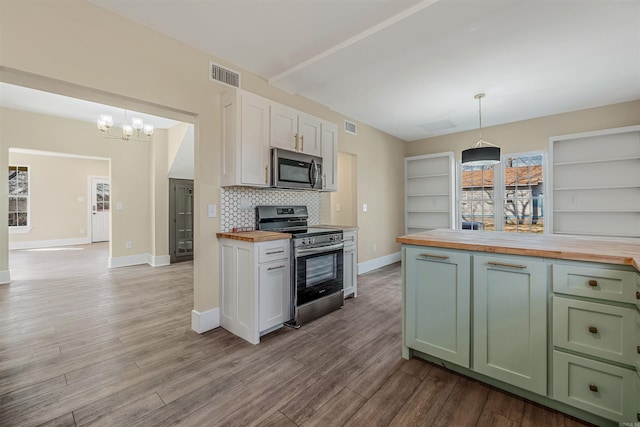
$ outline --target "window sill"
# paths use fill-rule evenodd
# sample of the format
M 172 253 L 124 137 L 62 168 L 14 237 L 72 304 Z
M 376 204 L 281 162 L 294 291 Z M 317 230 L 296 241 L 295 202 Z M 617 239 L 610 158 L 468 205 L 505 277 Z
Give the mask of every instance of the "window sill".
M 9 234 L 26 234 L 31 232 L 32 228 L 31 226 L 22 226 L 18 227 L 8 227 L 9 231 Z

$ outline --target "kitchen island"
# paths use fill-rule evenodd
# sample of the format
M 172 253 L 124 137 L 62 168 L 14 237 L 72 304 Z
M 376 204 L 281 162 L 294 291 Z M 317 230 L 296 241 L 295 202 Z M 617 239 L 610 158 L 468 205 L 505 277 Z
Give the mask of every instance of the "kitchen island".
M 640 273 L 640 240 L 629 238 L 606 238 L 559 235 L 537 235 L 459 230 L 435 230 L 396 238 L 403 246 L 403 357 L 408 358 L 417 356 L 550 407 L 600 425 L 640 422 Z

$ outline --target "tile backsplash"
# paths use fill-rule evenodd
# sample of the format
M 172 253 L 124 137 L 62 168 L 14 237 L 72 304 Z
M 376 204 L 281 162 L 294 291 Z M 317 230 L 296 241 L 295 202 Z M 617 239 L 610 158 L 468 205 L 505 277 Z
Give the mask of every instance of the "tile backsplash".
M 309 216 L 308 221 L 310 225 L 319 224 L 321 213 L 321 193 L 316 191 L 302 191 L 267 189 L 259 189 L 247 187 L 223 187 L 221 191 L 221 232 L 230 232 L 235 227 L 255 227 L 255 207 L 259 205 L 307 205 Z

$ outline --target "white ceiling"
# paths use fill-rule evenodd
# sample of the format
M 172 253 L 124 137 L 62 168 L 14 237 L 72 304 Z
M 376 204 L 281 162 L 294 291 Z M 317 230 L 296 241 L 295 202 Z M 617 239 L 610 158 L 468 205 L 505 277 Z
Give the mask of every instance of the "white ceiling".
M 632 100 L 640 99 L 640 0 L 299 0 L 87 0 L 94 4 L 258 74 L 276 86 L 324 104 L 338 112 L 408 141 L 478 128 L 478 105 L 473 95 L 480 92 L 487 93 L 482 102 L 483 127 Z M 5 102 L 5 87 L 0 87 Z

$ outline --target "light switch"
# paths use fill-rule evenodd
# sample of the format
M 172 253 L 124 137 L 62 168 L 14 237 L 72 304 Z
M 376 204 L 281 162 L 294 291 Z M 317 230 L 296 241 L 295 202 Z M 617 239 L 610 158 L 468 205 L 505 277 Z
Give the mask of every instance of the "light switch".
M 341 212 L 341 205 L 340 203 L 336 203 L 336 212 Z
M 368 207 L 367 204 L 363 204 L 362 206 L 362 210 L 363 212 L 367 212 L 368 211 Z
M 81 203 L 84 202 L 84 197 L 82 196 L 78 196 L 77 199 L 77 201 Z
M 117 202 L 116 205 L 116 210 L 122 210 L 123 208 L 123 206 L 121 202 Z
M 207 207 L 207 216 L 210 218 L 215 218 L 216 216 L 216 205 L 214 204 L 209 204 Z

